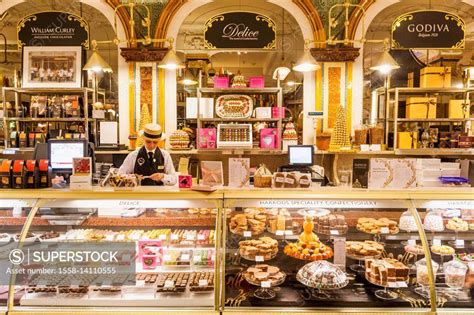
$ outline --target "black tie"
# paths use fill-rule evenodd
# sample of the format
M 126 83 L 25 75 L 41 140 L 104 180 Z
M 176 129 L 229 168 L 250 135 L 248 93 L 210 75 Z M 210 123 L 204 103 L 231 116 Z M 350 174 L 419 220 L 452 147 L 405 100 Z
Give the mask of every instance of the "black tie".
M 150 164 L 154 163 L 153 162 L 154 155 L 153 152 L 148 152 L 148 156 Z

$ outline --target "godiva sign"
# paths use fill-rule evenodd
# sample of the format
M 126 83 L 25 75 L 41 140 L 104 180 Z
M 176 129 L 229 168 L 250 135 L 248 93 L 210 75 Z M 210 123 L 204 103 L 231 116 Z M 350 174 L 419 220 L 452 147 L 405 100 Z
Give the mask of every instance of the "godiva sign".
M 407 13 L 397 18 L 392 24 L 391 39 L 391 49 L 464 49 L 465 45 L 465 22 L 458 16 L 448 12 L 433 10 L 428 10 L 424 11 L 418 11 Z
M 276 27 L 274 21 L 268 17 L 257 13 L 249 12 L 229 12 L 214 16 L 206 22 L 204 32 L 205 45 L 207 49 L 274 49 L 276 45 Z

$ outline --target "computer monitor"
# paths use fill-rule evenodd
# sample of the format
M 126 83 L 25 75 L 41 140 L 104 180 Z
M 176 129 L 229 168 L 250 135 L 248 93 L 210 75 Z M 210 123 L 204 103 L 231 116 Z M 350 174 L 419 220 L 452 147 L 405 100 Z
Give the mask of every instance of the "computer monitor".
M 313 165 L 313 161 L 314 149 L 312 145 L 297 145 L 293 146 L 288 146 L 288 153 L 289 165 L 294 166 L 311 166 Z
M 50 139 L 48 142 L 48 156 L 50 164 L 52 171 L 57 171 L 72 172 L 72 164 L 73 158 L 79 158 L 88 156 L 88 145 L 86 140 L 82 139 L 72 139 L 68 140 L 60 139 Z

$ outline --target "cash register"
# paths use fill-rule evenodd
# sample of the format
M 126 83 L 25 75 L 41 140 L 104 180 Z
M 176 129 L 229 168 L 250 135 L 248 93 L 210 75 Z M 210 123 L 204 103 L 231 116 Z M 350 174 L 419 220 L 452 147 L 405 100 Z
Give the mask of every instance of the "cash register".
M 311 174 L 312 180 L 314 182 L 321 182 L 321 185 L 324 186 L 328 183 L 328 181 L 324 173 L 324 169 L 322 166 L 314 165 L 314 146 L 310 145 L 289 145 L 288 148 L 288 165 L 282 166 L 278 168 L 278 172 L 297 172 Z

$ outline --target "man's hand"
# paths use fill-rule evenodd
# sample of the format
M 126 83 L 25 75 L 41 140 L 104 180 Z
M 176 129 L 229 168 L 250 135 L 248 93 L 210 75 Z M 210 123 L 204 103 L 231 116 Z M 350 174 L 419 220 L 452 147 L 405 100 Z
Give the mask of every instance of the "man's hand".
M 155 173 L 153 174 L 152 174 L 149 178 L 153 180 L 154 181 L 161 181 L 163 179 L 164 175 L 163 173 Z

